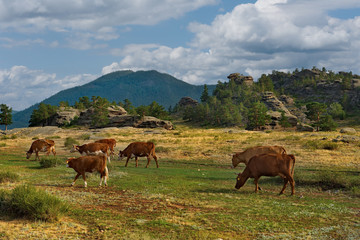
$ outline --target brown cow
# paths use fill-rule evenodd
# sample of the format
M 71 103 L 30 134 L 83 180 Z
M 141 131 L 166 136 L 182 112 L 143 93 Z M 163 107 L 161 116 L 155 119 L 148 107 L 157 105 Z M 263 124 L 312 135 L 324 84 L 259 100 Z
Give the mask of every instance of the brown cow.
M 37 158 L 40 162 L 39 154 L 37 153 L 42 152 L 46 152 L 47 157 L 51 151 L 55 157 L 56 155 L 55 148 L 55 144 L 53 140 L 45 139 L 40 139 L 36 140 L 32 143 L 30 148 L 27 152 L 26 154 L 26 158 L 29 159 L 34 151 L 36 154 L 35 161 Z
M 237 180 L 235 188 L 238 189 L 242 187 L 249 178 L 254 178 L 255 188 L 255 194 L 258 190 L 258 181 L 261 176 L 281 176 L 284 180 L 284 185 L 280 193 L 282 195 L 289 181 L 292 189 L 291 195 L 293 195 L 295 191 L 294 189 L 295 183 L 294 179 L 293 179 L 295 163 L 295 155 L 279 154 L 262 154 L 253 157 L 249 160 L 248 164 L 245 168 L 243 172 L 238 174 Z
M 135 157 L 136 165 L 137 168 L 138 166 L 138 157 L 144 157 L 146 156 L 148 161 L 146 167 L 146 169 L 149 165 L 150 161 L 150 156 L 152 156 L 156 162 L 157 168 L 159 167 L 156 155 L 155 154 L 155 147 L 154 143 L 150 142 L 134 142 L 130 144 L 122 151 L 120 149 L 118 160 L 122 160 L 124 157 L 128 157 L 127 158 L 125 166 L 126 168 L 129 160 L 129 159 Z
M 101 139 L 94 142 L 97 143 L 105 143 L 109 145 L 110 150 L 110 154 L 114 155 L 115 154 L 114 152 L 114 148 L 116 145 L 116 140 L 114 139 Z
M 77 175 L 76 175 L 74 180 L 71 185 L 72 187 L 75 183 L 75 182 L 81 174 L 84 180 L 84 186 L 87 187 L 86 177 L 85 173 L 88 172 L 92 172 L 96 171 L 100 173 L 100 176 L 101 180 L 99 186 L 101 186 L 102 185 L 103 177 L 105 186 L 107 186 L 108 173 L 108 169 L 106 165 L 106 157 L 107 156 L 104 155 L 100 156 L 83 156 L 76 158 L 70 158 L 66 161 L 67 165 L 67 167 L 72 168 L 77 172 Z
M 109 153 L 108 155 L 109 147 L 109 145 L 105 143 L 87 143 L 89 144 L 84 144 L 80 146 L 76 145 L 73 145 L 73 147 L 70 151 L 70 152 L 74 152 L 78 151 L 81 155 L 106 155 L 107 158 L 110 163 Z
M 232 168 L 235 168 L 238 164 L 242 162 L 243 163 L 246 165 L 250 159 L 251 158 L 256 155 L 268 153 L 272 153 L 276 154 L 277 153 L 281 154 L 286 153 L 286 151 L 283 147 L 279 146 L 255 146 L 257 147 L 252 147 L 247 149 L 244 151 L 239 153 L 235 153 L 232 158 Z

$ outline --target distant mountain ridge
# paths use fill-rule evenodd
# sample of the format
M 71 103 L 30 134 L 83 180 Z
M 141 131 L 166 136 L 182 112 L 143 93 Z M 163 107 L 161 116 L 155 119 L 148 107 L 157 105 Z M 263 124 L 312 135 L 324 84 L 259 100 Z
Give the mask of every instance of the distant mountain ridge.
M 174 107 L 181 98 L 187 96 L 199 100 L 203 89 L 203 85 L 193 85 L 175 78 L 168 74 L 158 72 L 154 70 L 148 71 L 139 71 L 135 72 L 130 70 L 125 71 L 118 71 L 104 75 L 87 84 L 60 91 L 56 94 L 42 101 L 42 103 L 58 106 L 61 101 L 67 101 L 72 106 L 80 97 L 87 96 L 90 98 L 93 96 L 99 96 L 108 99 L 111 103 L 112 101 L 119 102 L 128 99 L 132 102 L 134 106 L 147 105 L 154 101 L 167 108 L 171 106 Z M 38 103 L 26 109 L 13 114 L 13 124 L 8 127 L 10 128 L 27 127 L 31 115 L 34 109 L 37 109 Z M 208 85 L 209 94 L 215 89 L 216 85 Z

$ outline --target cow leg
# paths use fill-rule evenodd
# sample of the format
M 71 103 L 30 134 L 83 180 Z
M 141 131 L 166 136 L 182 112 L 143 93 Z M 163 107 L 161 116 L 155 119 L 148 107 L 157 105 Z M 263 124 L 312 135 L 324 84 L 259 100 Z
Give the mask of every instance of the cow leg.
M 82 175 L 84 182 L 84 187 L 86 188 L 87 187 L 86 176 L 84 171 L 82 174 Z
M 279 195 L 283 194 L 285 189 L 286 189 L 288 181 L 289 181 L 287 176 L 285 179 L 284 177 L 284 185 L 280 193 L 279 194 Z
M 147 155 L 147 159 L 148 161 L 146 167 L 147 169 L 149 165 L 151 160 L 149 155 L 148 157 Z
M 40 162 L 39 153 L 40 152 L 34 152 L 36 153 L 35 162 L 36 160 L 37 158 Z
M 254 178 L 255 188 L 255 192 L 256 194 L 259 188 L 258 183 L 259 178 Z
M 136 156 L 135 155 L 136 167 L 138 167 L 138 157 Z
M 81 174 L 82 173 L 78 173 L 75 177 L 71 185 L 72 187 L 75 183 L 75 182 L 77 179 Z
M 129 159 L 131 158 L 129 157 L 128 156 L 126 162 L 125 167 L 127 167 Z
M 101 180 L 99 186 L 103 185 L 102 184 L 103 177 L 104 179 L 104 185 L 107 186 L 108 173 L 108 169 L 106 166 L 104 170 L 101 174 Z
M 157 167 L 158 169 L 159 167 L 157 158 L 155 154 L 153 154 L 153 157 L 156 163 Z
M 292 176 L 289 176 L 289 181 L 291 185 L 291 195 L 294 195 L 295 191 L 295 182 Z
M 109 168 L 105 167 L 105 172 L 104 181 L 104 185 L 107 186 L 108 173 L 108 169 Z

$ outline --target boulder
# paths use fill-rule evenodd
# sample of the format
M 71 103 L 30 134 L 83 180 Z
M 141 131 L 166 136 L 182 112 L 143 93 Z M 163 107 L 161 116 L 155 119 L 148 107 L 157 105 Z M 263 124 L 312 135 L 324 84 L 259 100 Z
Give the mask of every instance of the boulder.
M 171 122 L 169 121 L 161 120 L 157 118 L 149 116 L 143 116 L 139 121 L 135 123 L 134 127 L 139 128 L 156 128 L 160 127 L 169 130 L 173 129 L 173 126 Z
M 357 131 L 353 128 L 345 127 L 347 128 L 342 128 L 340 131 L 340 133 L 342 133 L 355 134 L 356 132 Z
M 296 125 L 298 131 L 310 132 L 314 132 L 315 130 L 316 129 L 311 126 L 307 124 L 302 123 L 298 123 L 297 126 Z
M 287 114 L 291 114 L 289 111 L 281 101 L 277 98 L 273 92 L 268 91 L 261 94 L 261 101 L 266 105 L 269 110 L 276 111 L 282 111 L 286 113 Z
M 233 73 L 229 75 L 228 74 L 227 78 L 234 81 L 236 83 L 241 85 L 243 84 L 247 86 L 252 86 L 254 82 L 252 76 L 244 76 L 239 73 Z
M 70 123 L 75 117 L 79 117 L 80 115 L 80 110 L 70 107 L 60 107 L 58 111 L 56 112 L 54 116 L 52 116 L 49 122 L 49 126 L 61 126 L 67 123 Z
M 187 106 L 193 107 L 198 105 L 199 104 L 198 101 L 195 100 L 190 97 L 183 97 L 183 99 L 182 97 L 178 103 L 179 106 L 183 108 L 184 107 L 189 107 Z
M 343 136 L 339 136 L 335 139 L 331 140 L 334 142 L 338 142 L 340 141 L 346 143 L 359 143 L 360 141 L 360 137 L 356 136 L 344 135 Z

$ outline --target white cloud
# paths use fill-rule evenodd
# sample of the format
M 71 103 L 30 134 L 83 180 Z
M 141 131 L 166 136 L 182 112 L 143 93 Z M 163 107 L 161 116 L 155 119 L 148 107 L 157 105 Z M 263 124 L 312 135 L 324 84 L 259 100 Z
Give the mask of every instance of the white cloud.
M 187 12 L 195 10 L 204 6 L 215 4 L 218 0 L 168 0 L 164 1 L 152 0 L 137 0 L 133 1 L 121 0 L 89 0 L 85 1 L 81 0 L 64 0 L 60 1 L 46 0 L 14 0 L 10 1 L 6 0 L 0 0 L 0 30 L 30 33 L 36 33 L 47 30 L 58 32 L 67 33 L 75 32 L 80 33 L 91 33 L 91 38 L 109 41 L 118 38 L 117 27 L 137 24 L 138 25 L 154 25 L 164 20 L 181 17 Z
M 193 22 L 187 27 L 195 35 L 189 47 L 180 47 L 174 48 L 158 45 L 129 45 L 115 51 L 117 56 L 122 58 L 119 62 L 115 62 L 103 69 L 103 73 L 112 70 L 140 68 L 141 69 L 155 69 L 172 74 L 177 77 L 190 83 L 214 83 L 220 79 L 224 80 L 229 73 L 238 72 L 245 74 L 250 74 L 257 78 L 263 73 L 268 73 L 274 70 L 292 70 L 296 68 L 317 66 L 338 71 L 342 70 L 346 71 L 351 70 L 356 73 L 360 73 L 360 54 L 358 50 L 360 46 L 360 16 L 346 20 L 333 18 L 328 15 L 328 11 L 340 8 L 352 8 L 360 6 L 360 1 L 351 0 L 340 1 L 330 0 L 325 4 L 320 0 L 308 0 L 304 1 L 290 0 L 259 0 L 254 4 L 240 4 L 230 12 L 218 15 L 210 25 Z
M 95 79 L 98 76 L 87 74 L 68 76 L 62 79 L 57 79 L 56 74 L 52 74 L 46 73 L 40 70 L 33 70 L 23 66 L 14 66 L 10 69 L 6 69 L 0 70 L 0 103 L 6 104 L 16 110 L 22 110 L 49 97 L 62 90 L 87 83 Z

